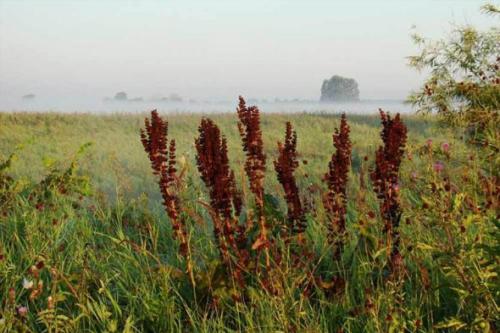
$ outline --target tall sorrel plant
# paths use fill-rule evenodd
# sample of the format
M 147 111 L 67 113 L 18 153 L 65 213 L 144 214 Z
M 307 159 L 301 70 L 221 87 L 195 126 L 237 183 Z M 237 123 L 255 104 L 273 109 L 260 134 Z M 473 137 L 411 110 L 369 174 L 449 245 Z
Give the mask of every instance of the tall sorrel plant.
M 185 220 L 181 214 L 181 210 L 180 203 L 177 192 L 176 157 L 176 151 L 175 140 L 168 140 L 168 122 L 163 120 L 154 109 L 151 113 L 151 120 L 145 118 L 145 128 L 140 130 L 141 141 L 145 150 L 149 157 L 154 174 L 159 178 L 158 182 L 163 201 L 163 205 L 171 221 L 174 233 L 174 237 L 179 240 L 179 252 L 186 260 L 188 273 L 193 284 L 194 280 L 193 269 L 189 245 Z
M 234 172 L 230 169 L 227 151 L 227 143 L 216 124 L 212 120 L 203 118 L 199 127 L 199 136 L 195 141 L 197 153 L 196 160 L 201 177 L 209 191 L 211 212 L 213 222 L 214 234 L 222 260 L 230 270 L 236 282 L 243 288 L 244 282 L 241 270 L 248 264 L 248 252 L 245 247 L 247 242 L 245 228 L 239 225 L 238 220 L 242 204 L 241 196 L 236 187 Z
M 303 233 L 306 227 L 305 214 L 301 201 L 294 173 L 299 164 L 297 157 L 296 144 L 297 146 L 297 134 L 293 129 L 291 123 L 287 122 L 286 124 L 285 137 L 284 143 L 278 142 L 278 158 L 274 161 L 275 171 L 276 171 L 278 180 L 284 189 L 288 210 L 288 224 L 285 231 L 288 235 L 297 235 Z
M 324 199 L 324 204 L 329 216 L 330 222 L 328 226 L 329 234 L 329 242 L 336 246 L 335 252 L 337 257 L 340 253 L 346 229 L 347 195 L 347 188 L 348 176 L 351 164 L 351 156 L 352 144 L 349 137 L 350 129 L 344 113 L 341 117 L 340 127 L 336 129 L 333 135 L 333 144 L 336 150 L 332 155 L 331 159 L 328 165 L 328 170 L 324 178 L 328 186 L 328 190 Z
M 244 98 L 240 96 L 237 111 L 238 119 L 239 117 L 238 127 L 242 142 L 243 149 L 246 155 L 245 170 L 250 186 L 250 190 L 253 194 L 255 199 L 255 204 L 258 212 L 259 230 L 259 236 L 251 248 L 258 251 L 263 248 L 265 249 L 266 264 L 266 268 L 269 269 L 270 265 L 268 228 L 264 214 L 264 180 L 266 168 L 266 156 L 264 152 L 262 133 L 260 126 L 260 110 L 255 106 L 251 106 L 247 107 Z M 251 221 L 248 221 L 248 227 L 251 227 Z
M 243 203 L 241 194 L 237 187 L 234 173 L 229 166 L 227 142 L 219 128 L 212 120 L 203 118 L 198 129 L 199 135 L 195 140 L 197 168 L 208 191 L 209 203 L 200 202 L 207 208 L 212 220 L 214 240 L 219 253 L 220 262 L 229 279 L 235 283 L 231 287 L 234 299 L 240 301 L 245 299 L 245 288 L 256 281 L 268 291 L 277 292 L 282 289 L 277 268 L 284 253 L 278 245 L 277 238 L 281 234 L 284 238 L 284 246 L 292 245 L 293 270 L 307 269 L 308 265 L 314 263 L 314 253 L 308 251 L 308 245 L 303 236 L 307 226 L 305 215 L 306 211 L 302 202 L 295 173 L 299 165 L 297 150 L 297 135 L 290 122 L 286 123 L 284 142 L 278 142 L 278 154 L 273 164 L 278 180 L 284 190 L 287 207 L 287 218 L 277 222 L 282 233 L 274 234 L 267 224 L 264 200 L 264 177 L 266 169 L 266 155 L 264 151 L 259 108 L 247 105 L 241 96 L 237 110 L 239 131 L 246 159 L 244 168 L 255 203 L 257 220 L 249 213 L 245 222 L 239 223 Z M 179 243 L 179 254 L 184 257 L 191 282 L 195 286 L 193 262 L 189 242 L 187 224 L 187 211 L 183 210 L 178 193 L 180 177 L 177 173 L 175 140 L 168 140 L 168 123 L 161 118 L 156 111 L 151 111 L 151 119 L 145 118 L 145 128 L 141 130 L 141 141 L 150 159 L 153 172 L 157 177 L 165 209 L 171 221 L 174 235 Z M 392 267 L 401 261 L 399 250 L 399 233 L 398 229 L 401 213 L 398 193 L 399 189 L 399 170 L 405 147 L 407 130 L 398 113 L 393 119 L 381 110 L 383 145 L 377 150 L 375 167 L 370 173 L 380 204 L 381 214 L 385 223 L 384 231 L 387 235 Z M 351 163 L 352 144 L 349 137 L 350 131 L 346 116 L 342 115 L 339 127 L 333 132 L 333 145 L 336 151 L 332 154 L 324 180 L 328 188 L 323 200 L 328 217 L 328 239 L 334 250 L 334 259 L 338 259 L 343 249 L 346 236 L 347 186 Z M 315 274 L 311 270 L 310 279 L 301 285 L 308 289 Z M 260 257 L 265 253 L 265 270 L 261 270 Z
M 400 118 L 399 113 L 393 118 L 380 109 L 380 115 L 383 128 L 381 134 L 383 145 L 379 147 L 376 153 L 375 167 L 371 173 L 371 179 L 373 183 L 375 191 L 380 202 L 380 211 L 385 223 L 384 231 L 387 235 L 391 259 L 391 264 L 393 268 L 400 264 L 401 258 L 399 247 L 400 240 L 399 227 L 402 211 L 401 211 L 399 195 L 399 171 L 403 156 L 407 137 L 407 128 Z

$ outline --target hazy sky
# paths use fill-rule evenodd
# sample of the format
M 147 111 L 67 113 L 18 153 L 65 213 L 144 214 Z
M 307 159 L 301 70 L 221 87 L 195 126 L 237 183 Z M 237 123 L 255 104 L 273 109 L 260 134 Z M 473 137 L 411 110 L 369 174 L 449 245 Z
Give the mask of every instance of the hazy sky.
M 443 36 L 449 29 L 450 23 L 469 23 L 480 26 L 492 25 L 494 19 L 480 14 L 479 7 L 485 1 L 465 0 L 426 0 L 348 1 L 332 0 L 246 1 L 144 0 L 139 1 L 113 0 L 0 0 L 0 98 L 17 98 L 28 93 L 53 98 L 79 98 L 100 99 L 105 96 L 113 96 L 116 91 L 124 90 L 131 96 L 167 95 L 175 92 L 186 98 L 207 99 L 233 99 L 239 94 L 259 98 L 318 98 L 322 80 L 335 74 L 353 77 L 359 82 L 362 98 L 389 99 L 404 98 L 410 89 L 417 86 L 422 78 L 406 65 L 405 57 L 416 52 L 410 38 L 412 24 L 424 35 L 435 37 Z

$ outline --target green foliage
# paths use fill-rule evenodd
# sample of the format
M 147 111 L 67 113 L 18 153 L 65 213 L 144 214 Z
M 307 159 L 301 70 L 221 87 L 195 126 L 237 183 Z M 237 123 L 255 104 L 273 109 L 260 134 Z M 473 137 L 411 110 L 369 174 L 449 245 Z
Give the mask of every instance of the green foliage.
M 495 128 L 498 132 L 498 121 L 500 106 L 500 31 L 496 25 L 485 31 L 480 31 L 471 26 L 459 26 L 454 28 L 448 38 L 434 41 L 426 39 L 418 35 L 413 36 L 414 42 L 420 49 L 420 54 L 409 57 L 409 64 L 416 69 L 428 71 L 429 75 L 421 89 L 411 94 L 408 99 L 420 112 L 438 112 L 447 124 L 467 126 L 471 134 L 482 134 L 489 128 Z M 483 10 L 498 19 L 499 10 L 494 5 L 484 5 Z
M 338 75 L 334 75 L 328 80 L 324 80 L 321 89 L 321 96 L 320 100 L 324 102 L 332 102 L 355 101 L 359 101 L 359 92 L 358 83 L 354 79 L 350 78 L 346 78 Z
M 196 289 L 191 286 L 172 236 L 168 218 L 153 204 L 157 187 L 149 176 L 149 166 L 137 138 L 141 118 L 134 116 L 52 115 L 0 115 L 2 134 L 0 138 L 0 155 L 10 157 L 13 145 L 29 141 L 29 133 L 38 133 L 37 141 L 25 146 L 0 174 L 9 178 L 9 186 L 3 189 L 10 199 L 9 208 L 0 213 L 0 332 L 236 332 L 438 332 L 445 331 L 494 332 L 498 330 L 499 268 L 498 180 L 495 176 L 495 160 L 475 146 L 467 145 L 450 129 L 436 128 L 434 119 L 405 118 L 409 128 L 408 148 L 402 166 L 400 190 L 403 215 L 401 227 L 401 253 L 405 261 L 402 275 L 392 276 L 386 265 L 388 254 L 383 238 L 383 222 L 378 213 L 378 203 L 365 174 L 373 164 L 373 154 L 378 144 L 379 122 L 374 116 L 357 116 L 350 119 L 355 154 L 362 157 L 356 170 L 351 170 L 348 192 L 347 239 L 344 253 L 337 263 L 331 260 L 332 251 L 325 241 L 327 218 L 321 204 L 307 215 L 308 229 L 305 241 L 318 262 L 306 262 L 303 270 L 293 269 L 293 255 L 282 243 L 283 257 L 274 280 L 282 286 L 281 293 L 273 294 L 262 288 L 250 288 L 245 303 L 235 303 L 231 298 L 232 281 L 224 280 L 223 267 L 208 235 L 211 228 L 206 212 L 198 207 L 204 195 L 199 181 L 189 177 L 194 171 L 192 140 L 195 135 L 198 116 L 170 116 L 171 135 L 177 139 L 181 166 L 187 170 L 186 180 L 180 189 L 183 203 L 188 209 L 189 235 L 195 261 Z M 299 137 L 298 154 L 309 163 L 301 163 L 296 172 L 304 202 L 322 202 L 323 186 L 321 181 L 330 155 L 332 129 L 338 126 L 338 117 L 322 115 L 294 115 L 285 118 L 293 121 Z M 272 174 L 266 174 L 265 215 L 270 220 L 287 218 L 283 195 Z M 216 120 L 227 135 L 231 159 L 237 163 L 244 158 L 238 154 L 240 141 L 233 116 L 215 116 Z M 263 115 L 265 147 L 281 137 L 282 115 Z M 91 131 L 97 141 L 80 155 L 74 154 Z M 304 286 L 312 273 L 320 276 L 306 293 Z M 44 117 L 49 118 L 47 125 L 39 122 Z M 119 189 L 114 193 L 107 190 L 114 187 Z

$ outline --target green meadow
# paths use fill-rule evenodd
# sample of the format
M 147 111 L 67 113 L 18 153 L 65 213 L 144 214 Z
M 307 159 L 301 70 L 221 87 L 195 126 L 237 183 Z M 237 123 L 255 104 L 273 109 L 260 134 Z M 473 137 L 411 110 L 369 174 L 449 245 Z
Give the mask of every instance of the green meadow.
M 272 275 L 248 272 L 244 289 L 229 278 L 212 233 L 213 221 L 207 205 L 211 198 L 197 171 L 195 141 L 202 115 L 160 115 L 169 122 L 168 139 L 176 139 L 178 171 L 183 173 L 178 192 L 185 215 L 195 283 L 186 272 L 186 263 L 173 236 L 171 221 L 164 210 L 158 185 L 138 133 L 148 115 L 112 114 L 0 113 L 0 326 L 0 332 L 402 332 L 495 332 L 499 329 L 498 238 L 498 155 L 480 146 L 468 143 L 465 131 L 442 126 L 434 116 L 401 115 L 409 133 L 399 174 L 399 200 L 402 213 L 399 229 L 402 264 L 395 273 L 388 265 L 389 256 L 380 208 L 370 177 L 377 148 L 382 145 L 379 115 L 347 115 L 352 143 L 352 161 L 348 177 L 345 245 L 340 255 L 335 256 L 326 236 L 329 222 L 322 199 L 327 189 L 323 178 L 335 149 L 331 138 L 339 124 L 339 114 L 262 114 L 261 123 L 267 165 L 265 177 L 266 219 L 277 224 L 286 223 L 287 206 L 272 163 L 277 156 L 277 141 L 283 141 L 286 121 L 290 121 L 297 133 L 298 169 L 294 171 L 308 224 L 298 257 L 292 243 L 275 233 Z M 250 223 L 254 202 L 243 167 L 245 158 L 237 126 L 237 115 L 232 113 L 210 115 L 227 139 L 230 164 L 245 205 L 239 222 Z M 263 288 L 262 279 L 272 279 L 273 290 Z M 236 291 L 241 299 L 232 297 Z

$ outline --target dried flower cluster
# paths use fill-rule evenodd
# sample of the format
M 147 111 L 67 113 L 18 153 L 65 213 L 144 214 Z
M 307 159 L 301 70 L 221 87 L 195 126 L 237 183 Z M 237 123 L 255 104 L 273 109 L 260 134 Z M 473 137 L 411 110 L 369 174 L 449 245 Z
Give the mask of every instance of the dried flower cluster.
M 154 174 L 159 177 L 159 186 L 163 199 L 163 204 L 171 221 L 175 237 L 180 241 L 180 253 L 187 258 L 189 252 L 188 248 L 187 231 L 184 221 L 180 215 L 180 203 L 177 194 L 176 184 L 177 180 L 176 171 L 176 151 L 175 140 L 168 140 L 168 122 L 163 120 L 154 109 L 151 113 L 151 120 L 145 118 L 145 128 L 141 130 L 141 141 L 145 150 L 149 157 Z
M 231 253 L 238 259 L 237 269 L 233 271 L 237 280 L 242 284 L 242 280 L 240 268 L 246 265 L 247 259 L 246 251 L 237 244 L 243 245 L 247 242 L 242 228 L 238 224 L 238 217 L 240 213 L 242 203 L 240 194 L 236 187 L 234 172 L 230 169 L 227 151 L 227 143 L 216 124 L 212 120 L 203 118 L 199 127 L 199 137 L 195 140 L 195 144 L 197 152 L 196 160 L 201 177 L 206 186 L 209 190 L 210 202 L 214 227 L 214 233 L 223 261 L 232 268 L 233 264 Z
M 218 213 L 220 218 L 227 219 L 233 218 L 233 208 L 235 215 L 239 215 L 241 208 L 241 197 L 236 189 L 234 173 L 230 168 L 227 152 L 227 141 L 222 135 L 217 125 L 210 119 L 203 118 L 199 127 L 199 136 L 195 141 L 197 153 L 196 158 L 199 172 L 203 181 L 209 189 L 212 208 Z
M 288 208 L 288 224 L 287 231 L 293 234 L 298 234 L 303 232 L 306 227 L 305 215 L 304 214 L 294 173 L 299 164 L 297 158 L 296 146 L 297 142 L 297 134 L 293 129 L 291 123 L 287 121 L 286 125 L 285 138 L 284 143 L 278 142 L 278 158 L 274 161 L 275 171 L 276 171 L 278 180 L 281 184 L 285 193 L 285 198 Z
M 345 232 L 345 226 L 346 222 L 345 217 L 347 209 L 347 199 L 346 194 L 347 188 L 348 176 L 351 164 L 351 156 L 352 144 L 349 137 L 350 128 L 347 122 L 345 114 L 342 114 L 341 119 L 340 126 L 333 135 L 333 144 L 336 150 L 332 155 L 331 159 L 328 166 L 328 170 L 324 178 L 328 187 L 328 191 L 325 197 L 324 202 L 325 206 L 330 217 L 329 234 L 329 238 L 331 242 L 336 236 L 342 236 Z
M 399 258 L 399 233 L 398 228 L 401 217 L 401 210 L 399 200 L 399 169 L 404 153 L 407 136 L 407 128 L 400 118 L 399 113 L 393 118 L 380 109 L 380 115 L 383 128 L 381 135 L 383 146 L 380 146 L 376 153 L 375 168 L 371 173 L 371 179 L 374 185 L 374 189 L 380 202 L 380 206 L 381 214 L 385 222 L 385 226 L 384 230 L 387 234 L 391 246 L 391 258 L 392 262 Z
M 273 293 L 279 294 L 282 287 L 277 279 L 275 265 L 279 265 L 284 254 L 276 241 L 279 233 L 283 231 L 285 245 L 296 236 L 298 240 L 290 250 L 293 269 L 310 269 L 309 264 L 314 261 L 314 253 L 302 236 L 307 226 L 305 215 L 306 210 L 299 193 L 295 172 L 299 165 L 297 150 L 297 135 L 290 122 L 286 123 L 284 142 L 278 142 L 278 157 L 273 161 L 278 180 L 284 190 L 287 207 L 287 221 L 279 221 L 272 229 L 266 222 L 266 214 L 264 202 L 264 180 L 266 168 L 266 155 L 264 151 L 259 108 L 247 105 L 241 96 L 237 110 L 239 131 L 246 159 L 244 168 L 257 210 L 258 224 L 254 223 L 253 214 L 248 213 L 246 223 L 239 222 L 243 202 L 241 194 L 237 187 L 234 173 L 229 164 L 227 142 L 219 128 L 211 119 L 203 118 L 198 129 L 199 135 L 195 140 L 197 169 L 208 191 L 209 203 L 200 202 L 207 208 L 213 223 L 213 233 L 222 263 L 229 278 L 239 286 L 231 292 L 234 300 L 244 300 L 246 286 L 257 273 L 262 287 Z M 402 259 L 399 253 L 399 234 L 398 227 L 401 215 L 398 193 L 398 175 L 406 141 L 407 131 L 398 114 L 393 118 L 380 110 L 383 128 L 381 135 L 384 144 L 377 150 L 375 167 L 370 174 L 378 198 L 391 252 L 391 265 L 399 265 Z M 164 206 L 172 222 L 175 236 L 180 242 L 180 253 L 186 258 L 192 283 L 195 284 L 185 219 L 191 213 L 181 214 L 181 207 L 177 191 L 179 179 L 176 168 L 176 149 L 174 140 L 168 141 L 168 123 L 161 118 L 156 111 L 152 111 L 150 119 L 145 119 L 145 129 L 141 130 L 141 141 L 149 157 L 154 174 L 158 176 Z M 352 144 L 350 140 L 350 128 L 344 113 L 332 137 L 335 150 L 331 157 L 324 179 L 328 189 L 323 199 L 329 217 L 328 238 L 334 249 L 334 257 L 338 258 L 342 252 L 346 233 L 347 197 L 347 186 L 351 163 Z M 318 277 L 310 271 L 309 278 L 303 285 L 305 292 Z M 260 262 L 261 254 L 265 254 L 265 269 Z M 326 289 L 333 288 L 328 284 L 324 284 Z
M 264 179 L 266 168 L 266 156 L 264 152 L 262 133 L 260 126 L 260 110 L 255 106 L 251 106 L 247 107 L 244 98 L 240 96 L 237 111 L 238 119 L 239 117 L 238 127 L 242 142 L 243 149 L 246 155 L 245 170 L 250 186 L 250 191 L 254 194 L 256 206 L 258 210 L 259 228 L 259 236 L 251 248 L 258 251 L 262 248 L 266 248 L 266 266 L 269 267 L 270 263 L 269 254 L 267 248 L 269 247 L 268 230 L 264 215 Z
M 158 183 L 163 200 L 163 204 L 172 224 L 172 228 L 174 232 L 174 236 L 179 242 L 179 253 L 186 259 L 187 269 L 192 284 L 195 285 L 192 259 L 188 241 L 187 230 L 184 218 L 180 214 L 181 210 L 177 190 L 176 148 L 175 140 L 168 140 L 168 122 L 163 120 L 159 115 L 156 109 L 151 112 L 151 120 L 145 117 L 145 128 L 140 130 L 141 141 L 145 150 L 149 157 L 154 174 L 159 177 Z
M 259 109 L 255 106 L 247 107 L 244 99 L 240 96 L 237 111 L 239 119 L 238 127 L 243 144 L 243 149 L 246 154 L 245 171 L 248 177 L 250 184 L 250 188 L 256 198 L 256 203 L 258 207 L 263 207 L 264 179 L 266 167 L 266 156 L 264 152 L 262 134 L 260 126 L 260 114 Z

